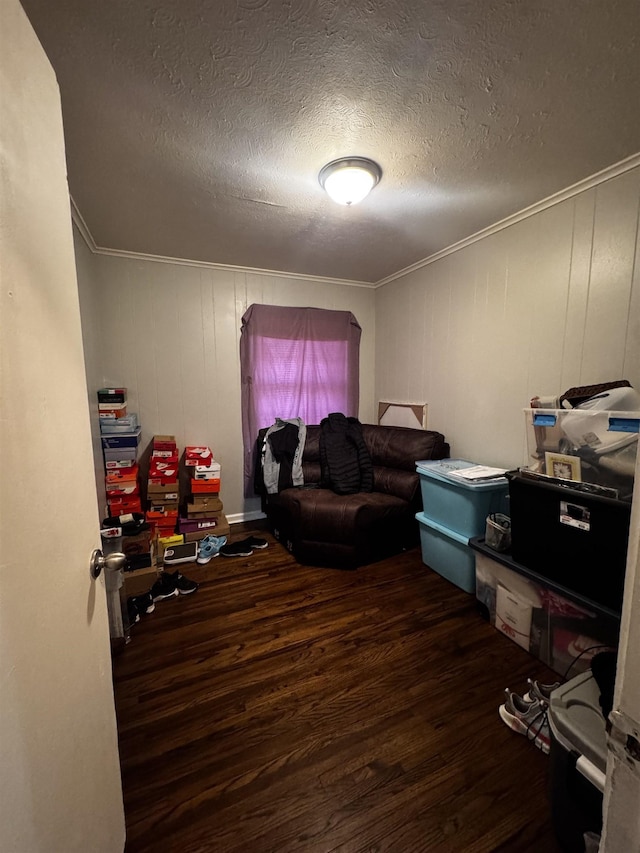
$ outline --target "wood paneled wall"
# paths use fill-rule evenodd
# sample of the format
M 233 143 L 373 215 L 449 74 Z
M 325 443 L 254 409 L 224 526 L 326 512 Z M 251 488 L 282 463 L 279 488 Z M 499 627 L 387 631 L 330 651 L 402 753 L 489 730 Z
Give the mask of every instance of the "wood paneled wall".
M 251 303 L 304 306 L 353 311 L 362 328 L 360 406 L 360 420 L 371 421 L 374 416 L 375 298 L 374 289 L 286 277 L 272 276 L 102 255 L 93 255 L 94 299 L 84 301 L 93 316 L 83 316 L 83 323 L 99 326 L 101 375 L 99 384 L 123 384 L 129 389 L 129 411 L 137 411 L 143 428 L 143 446 L 157 433 L 175 434 L 180 448 L 187 444 L 209 444 L 222 466 L 222 497 L 227 515 L 258 511 L 259 500 L 243 498 L 239 342 L 242 315 Z M 81 277 L 87 265 L 81 264 L 78 273 Z
M 522 410 L 533 395 L 559 394 L 572 386 L 625 378 L 640 390 L 640 236 L 638 225 L 640 202 L 640 168 L 636 168 L 542 211 L 383 286 L 376 290 L 376 398 L 428 402 L 429 427 L 443 432 L 451 444 L 452 456 L 509 467 L 525 463 L 525 434 Z

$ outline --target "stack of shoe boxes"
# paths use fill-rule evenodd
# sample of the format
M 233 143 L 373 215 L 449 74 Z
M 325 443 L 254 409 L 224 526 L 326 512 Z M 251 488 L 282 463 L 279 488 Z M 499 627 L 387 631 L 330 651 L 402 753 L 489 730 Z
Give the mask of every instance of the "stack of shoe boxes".
M 151 527 L 152 535 L 159 538 L 169 537 L 174 534 L 178 518 L 179 496 L 179 480 L 178 476 L 179 464 L 178 450 L 174 435 L 155 435 L 152 444 L 147 486 L 147 508 L 146 519 Z
M 97 391 L 101 436 L 105 466 L 105 482 L 108 506 L 108 516 L 114 516 L 141 511 L 137 458 L 141 432 L 136 413 L 127 414 L 126 388 L 102 388 Z
M 119 531 L 122 535 L 121 548 L 127 559 L 127 570 L 131 571 L 151 566 L 151 538 L 142 513 L 139 478 L 138 455 L 141 431 L 136 413 L 127 413 L 127 389 L 122 387 L 100 388 L 97 393 L 98 399 L 100 426 L 105 468 L 105 484 L 107 500 L 107 517 L 103 522 L 103 528 Z
M 223 505 L 220 498 L 221 468 L 220 464 L 214 460 L 211 448 L 204 446 L 187 446 L 183 456 L 183 469 L 185 478 L 188 482 L 189 497 L 183 506 L 178 528 L 184 536 L 185 542 L 198 541 L 208 534 L 220 536 L 229 534 L 229 525 L 223 511 Z

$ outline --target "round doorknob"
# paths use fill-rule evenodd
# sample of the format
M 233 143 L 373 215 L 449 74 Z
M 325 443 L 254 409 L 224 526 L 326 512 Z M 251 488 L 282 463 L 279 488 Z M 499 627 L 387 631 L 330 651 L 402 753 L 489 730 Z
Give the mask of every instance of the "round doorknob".
M 103 569 L 114 571 L 124 570 L 127 561 L 125 555 L 120 552 L 114 552 L 105 556 L 100 549 L 95 549 L 92 553 L 90 561 L 90 569 L 91 575 L 94 579 L 99 577 Z

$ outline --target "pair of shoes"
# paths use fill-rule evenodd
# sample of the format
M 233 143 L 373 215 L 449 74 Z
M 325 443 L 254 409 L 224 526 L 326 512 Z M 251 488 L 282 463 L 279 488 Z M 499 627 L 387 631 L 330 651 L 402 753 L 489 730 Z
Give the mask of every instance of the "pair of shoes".
M 532 698 L 528 700 L 514 693 L 507 688 L 505 692 L 505 701 L 499 708 L 499 714 L 503 722 L 514 731 L 523 735 L 534 743 L 543 753 L 548 754 L 550 750 L 550 735 L 547 709 L 548 705 L 547 701 Z
M 161 572 L 159 578 L 153 585 L 151 589 L 151 594 L 153 602 L 155 602 L 179 595 L 185 595 L 197 591 L 198 584 L 182 575 L 179 571 L 173 573 Z
M 194 581 L 184 576 L 178 570 L 174 574 L 169 576 L 173 578 L 179 595 L 186 595 L 195 592 L 198 588 L 198 584 Z
M 220 554 L 225 557 L 246 556 L 250 556 L 256 549 L 261 550 L 268 547 L 268 542 L 264 539 L 258 537 L 250 536 L 245 539 L 229 545 L 226 545 L 220 549 Z
M 221 548 L 227 543 L 227 536 L 216 536 L 211 534 L 204 537 L 200 542 L 196 563 L 203 565 L 206 564 L 213 558 L 218 556 Z
M 542 684 L 537 681 L 527 678 L 528 690 L 522 698 L 526 701 L 529 702 L 533 700 L 549 703 L 550 699 L 551 693 L 561 685 L 560 680 L 551 684 Z
M 143 594 L 127 598 L 127 605 L 129 620 L 130 624 L 134 624 L 140 621 L 141 615 L 148 614 L 155 610 L 155 604 L 151 592 L 148 592 Z

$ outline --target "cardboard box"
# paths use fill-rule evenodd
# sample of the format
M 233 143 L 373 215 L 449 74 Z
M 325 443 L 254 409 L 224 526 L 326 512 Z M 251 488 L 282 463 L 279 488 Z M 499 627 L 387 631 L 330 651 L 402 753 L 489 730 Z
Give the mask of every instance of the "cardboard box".
M 158 578 L 159 572 L 154 566 L 133 571 L 124 572 L 124 577 L 125 591 L 127 596 L 140 595 L 149 591 Z
M 213 494 L 217 495 L 220 491 L 220 479 L 197 480 L 192 478 L 191 481 L 191 494 Z
M 223 508 L 223 504 L 218 495 L 199 494 L 192 497 L 187 505 L 187 509 L 189 513 L 192 511 L 197 512 L 201 512 L 209 510 L 212 512 L 220 512 Z
M 137 446 L 126 448 L 114 448 L 116 449 L 103 448 L 103 453 L 106 467 L 112 467 L 111 463 L 116 463 L 123 467 L 130 467 L 137 459 Z
M 176 522 L 178 518 L 178 514 L 177 510 L 173 510 L 169 511 L 158 512 L 148 511 L 146 514 L 146 520 L 148 523 L 165 524 L 172 522 Z
M 169 545 L 182 544 L 184 541 L 182 534 L 174 534 L 166 537 L 162 537 L 158 539 L 158 544 L 164 547 Z
M 126 465 L 117 464 L 107 469 L 105 480 L 106 484 L 116 484 L 125 481 L 137 481 L 139 470 L 137 463 Z
M 205 530 L 195 531 L 188 533 L 184 533 L 184 538 L 185 542 L 201 541 L 207 534 L 212 534 L 216 536 L 229 536 L 230 532 L 230 527 L 227 521 L 221 524 L 213 530 Z
M 117 404 L 126 402 L 127 392 L 127 388 L 120 388 L 111 387 L 107 388 L 101 388 L 97 390 L 98 403 L 113 403 Z
M 103 449 L 107 450 L 131 448 L 137 449 L 141 435 L 141 428 L 138 428 L 135 432 L 129 433 L 106 435 L 101 436 L 102 445 Z
M 166 486 L 147 486 L 147 498 L 154 503 L 163 503 L 166 501 L 175 501 L 179 500 L 180 493 L 178 491 L 176 483 L 170 483 Z
M 193 478 L 197 480 L 216 479 L 214 478 L 220 479 L 221 473 L 221 468 L 220 463 L 213 462 L 208 466 L 204 466 L 196 465 L 194 469 Z
M 173 501 L 167 501 L 163 503 L 153 503 L 149 502 L 148 508 L 148 512 L 159 513 L 173 512 L 177 512 L 179 508 L 179 503 L 177 499 Z
M 176 456 L 170 457 L 152 457 L 150 461 L 148 475 L 149 479 L 159 478 L 163 479 L 176 481 L 178 477 L 178 460 Z
M 136 430 L 139 425 L 137 416 L 134 412 L 117 418 L 100 418 L 99 422 L 101 434 L 115 434 L 128 433 Z
M 184 464 L 189 467 L 200 465 L 209 465 L 213 460 L 213 455 L 211 449 L 206 446 L 186 446 L 184 453 Z
M 162 451 L 171 450 L 176 454 L 176 443 L 174 435 L 154 435 L 152 442 L 152 450 L 158 450 Z
M 136 555 L 146 553 L 150 553 L 151 547 L 151 535 L 149 529 L 132 536 L 122 536 L 122 552 L 127 556 Z
M 524 649 L 529 651 L 532 619 L 532 605 L 517 593 L 513 592 L 498 584 L 497 587 L 495 627 Z
M 107 487 L 106 492 L 108 500 L 111 500 L 121 498 L 129 498 L 127 499 L 139 498 L 140 493 L 137 483 L 132 485 L 128 484 L 111 485 Z
M 190 511 L 187 504 L 187 511 L 185 517 L 191 519 L 204 518 L 219 517 L 223 514 L 221 510 L 216 511 L 210 510 L 205 510 L 200 512 L 196 512 Z
M 109 471 L 113 471 L 131 468 L 136 464 L 136 460 L 126 459 L 118 459 L 116 460 L 105 460 L 105 468 Z
M 133 498 L 124 497 L 120 498 L 111 498 L 107 501 L 109 516 L 112 517 L 124 514 L 136 512 L 141 513 L 142 509 L 141 501 L 139 497 Z

